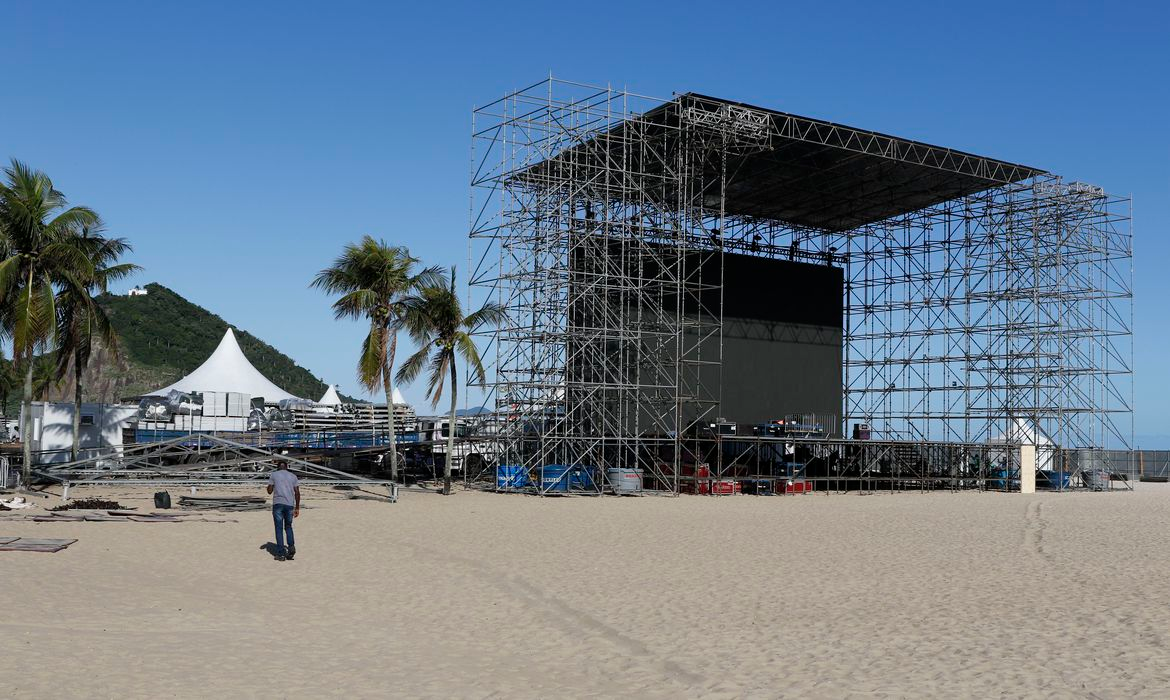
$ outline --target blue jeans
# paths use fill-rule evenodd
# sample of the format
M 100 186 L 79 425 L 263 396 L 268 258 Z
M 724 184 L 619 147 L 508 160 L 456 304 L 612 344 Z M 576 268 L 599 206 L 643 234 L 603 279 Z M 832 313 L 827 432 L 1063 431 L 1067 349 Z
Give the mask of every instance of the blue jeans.
M 283 555 L 286 551 L 285 546 L 286 537 L 288 547 L 295 547 L 293 528 L 293 514 L 294 506 L 281 504 L 273 504 L 272 511 L 275 527 L 275 535 L 278 552 Z

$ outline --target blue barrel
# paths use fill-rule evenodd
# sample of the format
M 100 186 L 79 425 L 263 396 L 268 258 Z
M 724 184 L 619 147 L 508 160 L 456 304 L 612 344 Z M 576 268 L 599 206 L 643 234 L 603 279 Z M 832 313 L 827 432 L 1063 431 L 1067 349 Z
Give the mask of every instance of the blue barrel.
M 568 492 L 569 488 L 570 477 L 569 473 L 572 468 L 562 465 L 545 465 L 542 470 L 541 481 L 541 490 L 544 492 L 551 492 L 558 493 Z
M 570 469 L 569 485 L 571 489 L 588 490 L 597 490 L 595 478 L 595 468 L 590 466 L 575 466 Z
M 1052 470 L 1037 470 L 1037 487 L 1041 488 L 1060 489 L 1069 489 L 1071 473 Z
M 1011 470 L 1001 469 L 991 470 L 990 475 L 994 478 L 989 481 L 989 487 L 993 489 L 1001 490 L 1005 489 L 1014 490 L 1019 488 L 1019 480 L 1015 478 L 1009 478 L 1012 474 Z
M 525 467 L 521 465 L 499 465 L 497 468 L 497 488 L 502 489 L 518 489 L 523 488 L 528 485 L 528 473 Z

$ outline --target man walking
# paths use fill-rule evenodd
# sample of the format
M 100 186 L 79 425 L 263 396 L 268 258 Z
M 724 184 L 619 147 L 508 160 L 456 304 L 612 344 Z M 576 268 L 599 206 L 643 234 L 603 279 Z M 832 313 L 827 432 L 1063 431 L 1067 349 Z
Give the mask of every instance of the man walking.
M 277 469 L 270 474 L 266 492 L 273 495 L 272 510 L 275 528 L 277 550 L 276 557 L 277 561 L 293 560 L 295 555 L 295 546 L 293 530 L 293 519 L 299 516 L 299 506 L 301 498 L 297 476 L 288 470 L 287 460 L 281 460 L 276 463 Z M 284 544 L 287 537 L 287 550 Z

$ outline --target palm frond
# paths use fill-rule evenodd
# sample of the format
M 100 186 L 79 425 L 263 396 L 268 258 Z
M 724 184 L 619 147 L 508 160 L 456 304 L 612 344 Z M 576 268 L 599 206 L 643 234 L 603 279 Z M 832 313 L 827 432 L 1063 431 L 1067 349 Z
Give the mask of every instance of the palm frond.
M 470 375 L 467 380 L 469 384 L 480 386 L 484 385 L 486 372 L 476 346 L 470 335 L 466 333 L 459 333 L 455 339 L 455 347 L 459 355 L 468 365 Z
M 372 325 L 369 333 L 363 341 L 358 364 L 358 379 L 365 388 L 373 394 L 381 385 L 383 378 L 385 350 L 385 334 L 384 329 Z
M 359 318 L 370 313 L 375 310 L 379 302 L 379 297 L 374 290 L 362 288 L 347 292 L 332 305 L 335 317 L 340 320 L 344 318 Z
M 403 384 L 410 384 L 414 382 L 421 373 L 426 364 L 430 349 L 429 347 L 424 346 L 412 354 L 399 368 L 395 375 L 396 381 Z
M 143 270 L 141 266 L 131 263 L 121 263 L 114 265 L 100 268 L 95 270 L 95 282 L 94 286 L 98 292 L 106 292 L 108 287 L 109 283 L 124 279 Z
M 481 308 L 464 319 L 462 326 L 469 331 L 472 332 L 484 327 L 495 327 L 505 323 L 508 317 L 507 311 L 505 307 L 495 302 L 488 302 Z
M 431 358 L 427 392 L 433 406 L 437 406 L 441 398 L 448 368 L 455 361 L 452 352 L 445 348 L 437 348 Z
M 80 235 L 85 228 L 99 224 L 101 219 L 91 208 L 80 206 L 75 206 L 59 214 L 44 225 L 44 231 L 48 240 L 57 241 L 64 240 L 74 235 Z
M 414 289 L 420 289 L 425 287 L 442 286 L 445 282 L 445 276 L 440 266 L 430 266 L 421 271 L 413 277 L 411 287 Z

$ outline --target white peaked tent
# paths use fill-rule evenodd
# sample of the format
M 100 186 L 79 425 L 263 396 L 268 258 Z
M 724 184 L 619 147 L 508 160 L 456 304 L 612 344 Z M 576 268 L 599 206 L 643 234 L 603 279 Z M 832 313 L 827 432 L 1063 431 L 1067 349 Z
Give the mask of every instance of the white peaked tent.
M 1001 434 L 989 441 L 990 444 L 1024 444 L 1035 445 L 1039 450 L 1036 467 L 1040 470 L 1052 470 L 1053 456 L 1051 449 L 1053 442 L 1044 432 L 1035 426 L 1031 421 L 1016 416 L 1007 434 Z
M 189 393 L 210 391 L 219 392 L 238 392 L 254 397 L 263 397 L 266 403 L 275 403 L 281 400 L 298 398 L 281 389 L 261 374 L 246 358 L 240 348 L 230 326 L 217 348 L 207 360 L 190 374 L 169 386 L 154 391 L 150 394 L 164 396 L 173 390 Z
M 342 402 L 338 393 L 334 385 L 330 385 L 324 395 L 316 402 L 320 405 L 329 406 L 336 406 L 341 404 Z
M 335 385 L 329 385 L 328 389 L 316 404 L 323 406 L 337 406 L 343 403 L 336 389 Z M 404 397 L 396 387 L 393 391 L 393 403 L 398 404 L 406 404 Z

